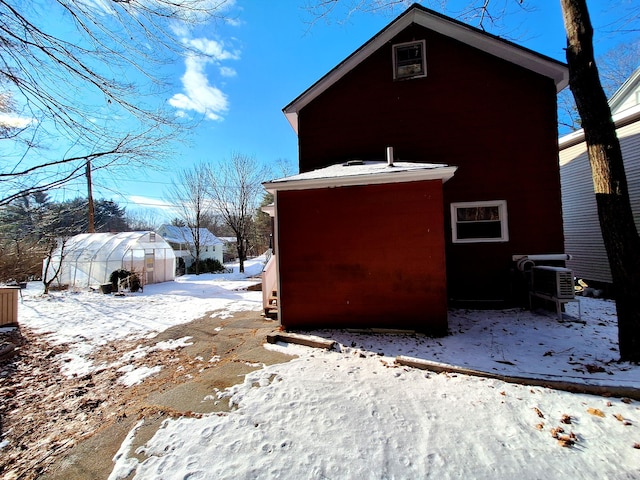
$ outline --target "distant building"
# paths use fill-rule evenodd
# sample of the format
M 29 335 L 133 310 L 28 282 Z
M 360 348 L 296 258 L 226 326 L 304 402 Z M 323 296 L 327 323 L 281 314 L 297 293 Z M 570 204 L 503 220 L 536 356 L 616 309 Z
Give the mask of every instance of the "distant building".
M 157 231 L 158 235 L 162 236 L 172 247 L 176 256 L 177 268 L 189 268 L 193 263 L 196 256 L 194 239 L 192 230 L 188 227 L 181 227 L 165 224 L 160 227 Z M 207 228 L 199 228 L 200 260 L 215 259 L 222 263 L 223 257 L 224 242 L 213 234 Z M 184 263 L 182 267 L 178 264 Z
M 223 243 L 223 254 L 224 262 L 228 262 L 233 261 L 238 258 L 237 249 L 237 241 L 236 237 L 218 237 Z

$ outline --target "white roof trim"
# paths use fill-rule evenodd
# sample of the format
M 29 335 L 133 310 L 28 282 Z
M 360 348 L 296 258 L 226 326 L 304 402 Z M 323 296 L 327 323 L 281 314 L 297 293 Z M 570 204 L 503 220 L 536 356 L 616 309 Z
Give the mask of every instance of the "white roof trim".
M 300 190 L 383 184 L 402 183 L 429 180 L 442 180 L 443 183 L 452 178 L 457 168 L 441 164 L 431 164 L 407 162 L 397 162 L 391 167 L 385 162 L 367 161 L 357 165 L 339 164 L 308 172 L 263 183 L 264 188 L 271 193 L 278 191 Z
M 640 68 L 637 68 L 632 74 L 618 89 L 611 97 L 609 101 L 610 108 L 612 112 L 617 110 L 618 107 L 626 101 L 629 94 L 634 91 L 637 86 L 640 82 Z
M 640 120 L 640 105 L 637 105 L 612 116 L 612 119 L 616 128 L 617 129 L 636 121 Z M 583 129 L 580 129 L 561 137 L 558 142 L 560 151 L 580 143 L 585 140 L 585 134 Z
M 480 50 L 552 79 L 555 83 L 558 93 L 568 85 L 568 69 L 565 64 L 473 27 L 427 9 L 419 5 L 413 5 L 381 31 L 284 108 L 283 112 L 297 134 L 298 132 L 297 112 L 305 106 L 407 27 L 413 23 L 417 24 L 433 31 L 462 42 Z

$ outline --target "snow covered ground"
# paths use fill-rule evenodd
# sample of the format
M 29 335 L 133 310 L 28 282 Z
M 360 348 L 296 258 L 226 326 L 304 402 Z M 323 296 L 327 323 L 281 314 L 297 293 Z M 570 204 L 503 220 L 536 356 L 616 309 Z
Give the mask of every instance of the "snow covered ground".
M 496 311 L 451 310 L 449 336 L 435 339 L 417 335 L 377 335 L 325 329 L 309 333 L 338 341 L 340 347 L 330 352 L 293 345 L 264 345 L 269 348 L 297 355 L 288 363 L 269 366 L 248 375 L 243 383 L 224 391 L 210 393 L 234 404 L 232 412 L 167 420 L 151 440 L 132 452 L 138 426 L 134 428 L 116 456 L 111 478 L 164 479 L 231 478 L 323 479 L 462 478 L 486 479 L 593 478 L 625 479 L 640 478 L 640 401 L 576 394 L 461 375 L 432 373 L 397 365 L 393 358 L 403 355 L 498 373 L 595 384 L 640 388 L 640 367 L 618 362 L 615 305 L 608 300 L 582 298 L 582 322 L 558 322 L 554 314 L 541 314 L 518 310 Z M 72 346 L 63 363 L 69 376 L 101 367 L 88 360 L 92 348 L 123 339 L 152 337 L 169 326 L 194 320 L 207 311 L 217 310 L 221 314 L 261 309 L 261 294 L 243 289 L 251 282 L 239 274 L 186 276 L 171 283 L 147 286 L 143 292 L 120 298 L 96 293 L 54 293 L 47 298 L 37 295 L 37 287 L 30 284 L 19 312 L 19 322 L 42 333 L 50 342 Z M 178 348 L 189 339 L 182 339 L 173 345 L 155 345 L 159 348 Z M 568 305 L 568 314 L 578 319 L 577 305 Z M 144 351 L 132 351 L 130 355 L 145 355 Z M 260 269 L 259 261 L 248 269 Z M 145 381 L 142 374 L 132 381 Z

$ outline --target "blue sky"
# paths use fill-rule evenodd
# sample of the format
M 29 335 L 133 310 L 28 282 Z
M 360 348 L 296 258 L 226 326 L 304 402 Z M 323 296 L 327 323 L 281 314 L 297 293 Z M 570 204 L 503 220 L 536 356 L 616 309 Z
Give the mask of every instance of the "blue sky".
M 177 59 L 166 71 L 172 83 L 165 99 L 178 115 L 201 119 L 197 127 L 179 145 L 170 161 L 162 167 L 116 174 L 96 174 L 94 196 L 115 200 L 130 211 L 143 211 L 157 204 L 166 204 L 167 191 L 175 172 L 199 162 L 215 161 L 228 158 L 235 152 L 256 157 L 260 161 L 274 166 L 278 160 L 287 160 L 295 173 L 297 166 L 297 138 L 281 111 L 283 107 L 389 23 L 403 9 L 397 9 L 392 13 L 358 13 L 347 18 L 339 11 L 327 21 L 319 20 L 311 25 L 312 17 L 302 7 L 307 1 L 236 0 L 224 14 L 234 21 L 216 23 L 196 31 L 184 32 L 184 41 L 209 54 L 209 58 L 191 56 Z M 498 26 L 487 25 L 488 30 L 555 59 L 564 61 L 565 34 L 558 0 L 543 0 L 534 11 L 517 11 L 503 19 Z M 589 4 L 596 29 L 597 54 L 601 54 L 619 41 L 629 41 L 627 36 L 613 31 L 611 24 L 624 6 L 631 3 L 627 0 L 611 1 L 593 0 Z M 466 1 L 450 1 L 446 14 L 458 18 L 464 11 L 454 9 L 456 4 L 465 5 Z M 71 198 L 85 193 L 82 185 L 70 185 L 64 195 Z

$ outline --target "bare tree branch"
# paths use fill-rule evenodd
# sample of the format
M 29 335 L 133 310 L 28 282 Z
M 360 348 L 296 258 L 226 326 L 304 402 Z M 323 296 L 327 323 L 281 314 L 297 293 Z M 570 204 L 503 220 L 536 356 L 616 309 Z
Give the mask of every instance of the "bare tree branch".
M 175 27 L 179 25 L 186 28 L 222 18 L 226 5 L 233 4 L 232 0 L 30 0 L 0 0 L 0 112 L 18 112 L 25 125 L 19 128 L 0 118 L 0 139 L 4 141 L 6 163 L 0 164 L 0 182 L 9 177 L 16 179 L 22 173 L 25 185 L 1 183 L 6 198 L 61 185 L 75 177 L 77 161 L 98 155 L 123 157 L 128 154 L 131 168 L 141 160 L 152 161 L 166 153 L 162 147 L 177 129 L 184 127 L 160 92 L 167 86 L 162 69 L 176 58 L 196 48 L 185 43 Z M 45 182 L 34 174 L 45 171 L 50 178 Z M 56 171 L 52 168 L 62 165 L 75 165 Z M 105 166 L 118 163 L 105 160 Z

